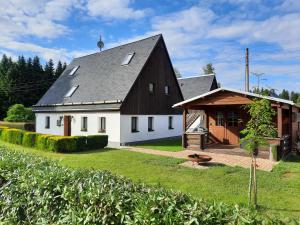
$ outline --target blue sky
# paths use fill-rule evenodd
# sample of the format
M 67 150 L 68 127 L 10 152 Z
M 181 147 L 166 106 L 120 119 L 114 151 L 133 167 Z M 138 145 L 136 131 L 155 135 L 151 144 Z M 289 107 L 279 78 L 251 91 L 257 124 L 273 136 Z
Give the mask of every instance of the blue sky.
M 100 33 L 105 41 L 105 48 L 132 41 L 159 33 L 163 34 L 174 66 L 179 70 L 184 77 L 202 74 L 202 66 L 210 62 L 215 66 L 218 79 L 222 86 L 240 89 L 244 89 L 244 53 L 247 46 L 250 50 L 250 72 L 265 73 L 265 80 L 261 82 L 264 87 L 271 87 L 280 90 L 284 88 L 289 90 L 300 91 L 300 0 L 205 0 L 201 1 L 191 0 L 139 0 L 32 0 L 8 0 L 0 2 L 0 54 L 7 54 L 14 58 L 22 54 L 27 56 L 38 55 L 46 61 L 50 58 L 69 62 L 73 58 L 98 51 L 96 45 Z M 251 75 L 251 87 L 255 86 L 257 82 L 255 77 Z

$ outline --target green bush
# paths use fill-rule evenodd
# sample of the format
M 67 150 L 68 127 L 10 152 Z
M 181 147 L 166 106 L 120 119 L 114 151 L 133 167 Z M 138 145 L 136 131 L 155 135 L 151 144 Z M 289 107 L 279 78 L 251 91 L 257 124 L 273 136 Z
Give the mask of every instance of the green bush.
M 48 146 L 47 146 L 49 151 L 58 152 L 74 152 L 78 151 L 77 147 L 77 143 L 75 138 L 73 137 L 55 136 L 51 136 L 53 137 L 49 137 L 48 142 Z
M 106 145 L 107 147 L 108 141 L 108 136 L 106 135 L 90 135 L 86 137 L 87 139 L 87 147 L 89 150 L 94 149 L 100 149 L 105 147 Z
M 34 114 L 30 108 L 23 107 L 25 106 L 21 104 L 16 104 L 10 107 L 9 108 L 7 112 L 7 117 L 3 120 L 10 122 L 24 122 L 33 121 L 34 119 Z
M 42 134 L 38 134 L 36 137 L 36 142 L 35 147 L 41 150 L 47 150 L 45 151 L 49 150 L 49 144 L 48 139 L 54 135 Z
M 0 178 L 1 182 L 0 201 L 0 224 L 127 224 L 141 224 L 158 225 L 171 224 L 201 224 L 205 225 L 228 224 L 258 224 L 287 224 L 292 221 L 264 217 L 259 215 L 254 211 L 236 206 L 229 206 L 222 203 L 212 203 L 201 200 L 195 200 L 191 196 L 177 192 L 170 191 L 163 188 L 134 183 L 129 179 L 106 172 L 92 170 L 72 169 L 60 166 L 58 163 L 35 156 L 0 148 Z
M 24 132 L 23 130 L 15 129 L 3 129 L 1 133 L 1 139 L 5 141 L 10 143 L 17 144 L 21 145 L 22 143 Z
M 76 146 L 77 152 L 88 150 L 89 150 L 87 143 L 87 137 L 85 136 L 75 136 L 72 138 L 76 139 Z
M 16 144 L 22 145 L 28 147 L 34 147 L 41 150 L 57 152 L 62 152 L 66 153 L 71 152 L 78 152 L 87 150 L 104 148 L 107 144 L 108 136 L 104 135 L 80 136 L 69 136 L 71 137 L 53 135 L 45 134 L 41 134 L 33 132 L 28 132 L 21 130 L 17 129 L 13 129 L 0 126 L 0 136 L 1 140 Z
M 1 126 L 0 127 L 0 136 L 1 138 L 1 134 L 3 130 L 8 128 L 9 127 Z
M 30 147 L 35 147 L 36 143 L 36 139 L 39 134 L 34 132 L 24 132 L 22 143 L 23 146 Z

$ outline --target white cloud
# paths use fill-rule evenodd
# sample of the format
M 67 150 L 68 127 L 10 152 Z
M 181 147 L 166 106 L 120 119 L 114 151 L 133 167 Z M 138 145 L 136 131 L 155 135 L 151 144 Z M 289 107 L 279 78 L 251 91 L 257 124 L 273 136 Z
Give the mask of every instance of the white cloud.
M 88 0 L 87 3 L 87 8 L 89 15 L 93 16 L 94 17 L 101 17 L 105 19 L 137 19 L 145 16 L 146 11 L 144 10 L 136 10 L 129 6 L 134 1 L 128 0 Z
M 38 1 L 34 0 L 11 0 L 9 1 L 0 1 L 0 8 L 5 10 L 0 10 L 0 48 L 1 52 L 7 52 L 13 54 L 18 54 L 31 53 L 38 54 L 46 60 L 51 58 L 55 60 L 59 59 L 64 60 L 68 60 L 66 49 L 46 48 L 30 42 L 24 42 L 30 37 L 34 37 L 51 39 L 66 35 L 71 31 L 62 23 L 70 14 L 74 4 L 80 1 L 78 0 L 53 0 L 49 1 L 43 0 Z

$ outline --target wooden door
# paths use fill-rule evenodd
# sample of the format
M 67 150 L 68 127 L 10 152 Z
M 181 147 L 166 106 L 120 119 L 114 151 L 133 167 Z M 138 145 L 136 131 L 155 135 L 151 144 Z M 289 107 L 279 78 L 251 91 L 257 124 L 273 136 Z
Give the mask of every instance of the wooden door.
M 211 137 L 221 143 L 224 143 L 224 141 L 226 137 L 226 131 L 224 114 L 222 112 L 218 112 L 215 114 L 213 114 L 209 116 L 208 123 L 210 135 L 213 136 Z
M 235 145 L 239 144 L 240 134 L 241 127 L 240 126 L 238 113 L 235 111 L 228 111 L 226 118 L 226 128 L 227 132 L 226 133 L 226 137 L 228 141 L 228 144 Z
M 64 116 L 64 136 L 71 136 L 71 116 Z
M 234 111 L 227 110 L 223 109 L 223 110 L 218 111 L 211 114 L 208 121 L 209 123 L 209 130 L 211 137 L 223 144 L 229 144 L 234 145 L 239 144 L 239 135 L 241 128 L 238 122 L 238 116 L 236 112 Z

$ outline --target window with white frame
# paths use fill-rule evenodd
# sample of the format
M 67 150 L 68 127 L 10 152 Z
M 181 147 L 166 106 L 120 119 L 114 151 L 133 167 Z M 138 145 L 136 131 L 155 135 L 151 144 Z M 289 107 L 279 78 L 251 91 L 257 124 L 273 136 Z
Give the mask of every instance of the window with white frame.
M 48 129 L 50 128 L 50 116 L 46 116 L 45 119 L 45 128 Z
M 72 86 L 70 90 L 66 93 L 64 97 L 67 98 L 72 96 L 79 86 L 80 85 L 75 85 L 77 86 Z
M 106 131 L 106 117 L 100 117 L 99 120 L 99 133 L 105 133 Z
M 131 117 L 131 132 L 138 132 L 138 117 Z
M 170 116 L 168 118 L 168 129 L 174 129 L 173 124 L 173 118 L 174 117 Z
M 86 117 L 81 117 L 81 131 L 87 131 L 88 129 L 88 118 Z
M 154 121 L 154 118 L 152 117 L 148 117 L 148 130 L 149 132 L 154 131 L 154 123 L 153 125 Z
M 78 70 L 79 66 L 74 67 L 71 71 L 70 70 L 69 76 L 73 76 L 76 72 Z
M 135 53 L 133 51 L 132 53 L 128 53 L 125 57 L 122 63 L 122 65 L 128 65 L 131 61 Z

